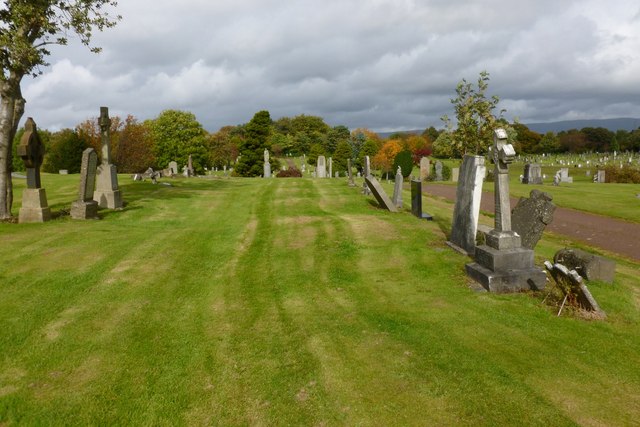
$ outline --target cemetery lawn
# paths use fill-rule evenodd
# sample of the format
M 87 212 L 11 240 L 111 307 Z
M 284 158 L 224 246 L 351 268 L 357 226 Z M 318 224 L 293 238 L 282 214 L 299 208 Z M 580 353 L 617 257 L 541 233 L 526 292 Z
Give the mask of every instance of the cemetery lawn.
M 589 288 L 608 315 L 607 321 L 587 321 L 563 315 L 541 303 L 545 294 L 494 295 L 471 290 L 463 268 L 468 259 L 447 248 L 443 230 L 450 226 L 452 203 L 425 201 L 425 210 L 437 216 L 434 222 L 420 221 L 406 211 L 394 215 L 377 208 L 372 197 L 364 197 L 344 179 L 175 179 L 172 187 L 134 182 L 124 174 L 120 180 L 126 206 L 121 212 L 101 211 L 102 220 L 74 221 L 64 214 L 45 224 L 0 224 L 0 425 L 58 425 L 480 425 L 634 425 L 640 414 L 640 264 L 619 260 L 615 284 L 591 283 Z M 78 176 L 43 175 L 43 182 L 53 212 L 59 214 L 76 198 Z M 544 238 L 536 251 L 538 264 L 568 242 Z M 15 179 L 16 191 L 16 213 L 24 183 Z M 410 207 L 410 195 L 404 191 L 405 208 Z

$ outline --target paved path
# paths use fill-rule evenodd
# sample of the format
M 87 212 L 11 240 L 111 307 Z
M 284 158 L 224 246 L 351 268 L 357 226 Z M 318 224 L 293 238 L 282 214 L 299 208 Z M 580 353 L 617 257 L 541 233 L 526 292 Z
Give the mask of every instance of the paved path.
M 640 261 L 640 224 L 565 208 L 558 207 L 555 212 L 553 221 L 545 230 L 561 235 L 567 236 L 591 246 L 598 247 L 619 254 L 636 261 Z M 425 184 L 422 189 L 427 193 L 455 201 L 456 187 L 451 185 Z M 483 192 L 481 204 L 481 210 L 494 213 L 494 192 Z M 517 203 L 518 198 L 511 197 L 511 204 L 512 208 Z

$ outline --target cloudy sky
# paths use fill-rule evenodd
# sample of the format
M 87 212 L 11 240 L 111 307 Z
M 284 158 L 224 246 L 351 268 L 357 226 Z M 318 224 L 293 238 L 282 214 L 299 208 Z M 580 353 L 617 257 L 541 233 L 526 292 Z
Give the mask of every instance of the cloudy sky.
M 124 17 L 117 27 L 95 35 L 95 44 L 103 48 L 101 55 L 92 54 L 75 39 L 68 46 L 54 48 L 41 77 L 24 79 L 23 94 L 27 101 L 26 117 L 33 116 L 39 127 L 54 130 L 75 125 L 99 114 L 99 106 L 108 106 L 112 115 L 133 115 L 142 120 L 156 117 L 165 108 L 192 111 L 207 130 L 214 132 L 222 126 L 247 123 L 256 111 L 267 109 L 273 118 L 302 114 L 322 116 L 331 126 L 365 127 L 379 131 L 442 127 L 441 115 L 454 115 L 450 99 L 455 96 L 455 85 L 463 78 L 474 82 L 482 69 L 490 72 L 490 95 L 498 95 L 508 119 L 519 118 L 523 123 L 588 118 L 640 117 L 640 4 L 635 0 L 188 0 L 121 0 L 116 12 Z

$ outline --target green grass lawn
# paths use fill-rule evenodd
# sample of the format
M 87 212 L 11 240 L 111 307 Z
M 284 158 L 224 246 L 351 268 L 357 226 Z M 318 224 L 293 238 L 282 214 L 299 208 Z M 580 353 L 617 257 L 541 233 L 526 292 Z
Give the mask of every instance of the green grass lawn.
M 619 261 L 615 284 L 592 283 L 589 288 L 609 317 L 602 323 L 562 316 L 541 303 L 544 295 L 496 295 L 472 291 L 463 269 L 468 260 L 444 244 L 453 204 L 442 201 L 425 201 L 425 210 L 436 215 L 436 222 L 421 221 L 407 213 L 389 214 L 342 179 L 175 179 L 170 187 L 119 177 L 126 205 L 122 212 L 102 212 L 102 220 L 74 221 L 64 214 L 45 224 L 0 224 L 0 425 L 203 425 L 634 425 L 640 413 L 640 264 Z M 43 180 L 54 213 L 68 210 L 77 192 L 77 176 L 44 175 Z M 537 247 L 538 262 L 566 243 L 548 236 Z M 17 205 L 24 184 L 16 179 Z M 409 191 L 404 192 L 405 207 L 410 207 Z

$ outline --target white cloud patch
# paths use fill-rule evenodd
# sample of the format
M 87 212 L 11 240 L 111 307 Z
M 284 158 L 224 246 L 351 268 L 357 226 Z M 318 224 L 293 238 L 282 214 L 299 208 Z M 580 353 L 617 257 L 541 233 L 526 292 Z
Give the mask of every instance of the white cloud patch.
M 132 114 L 141 119 L 154 118 L 164 109 L 173 108 L 192 111 L 210 132 L 224 125 L 246 123 L 259 109 L 268 109 L 273 117 L 313 114 L 322 115 L 330 124 L 386 130 L 441 126 L 440 116 L 453 113 L 449 99 L 455 96 L 455 85 L 463 78 L 474 82 L 482 69 L 491 73 L 490 94 L 499 95 L 509 118 L 518 117 L 523 121 L 549 121 L 570 118 L 629 116 L 640 117 L 640 9 L 635 1 L 603 2 L 599 0 L 578 1 L 524 0 L 516 3 L 504 0 L 374 0 L 366 2 L 347 0 L 310 1 L 242 0 L 231 2 L 200 0 L 169 2 L 139 0 L 121 3 L 118 11 L 124 18 L 115 28 L 96 34 L 95 41 L 104 51 L 96 56 L 77 43 L 55 49 L 42 77 L 24 80 L 23 90 L 28 110 L 42 128 L 72 127 L 86 118 L 97 116 L 101 105 L 108 105 L 112 114 Z

